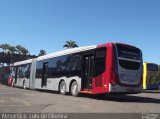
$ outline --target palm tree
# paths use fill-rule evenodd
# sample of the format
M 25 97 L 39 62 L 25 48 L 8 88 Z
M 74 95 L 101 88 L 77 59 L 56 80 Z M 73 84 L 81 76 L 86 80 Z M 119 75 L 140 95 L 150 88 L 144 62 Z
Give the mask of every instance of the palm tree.
M 11 53 L 15 53 L 17 50 L 14 46 L 10 46 L 8 49 Z
M 29 52 L 26 48 L 20 45 L 17 45 L 16 47 L 18 54 L 20 54 L 27 55 Z
M 27 55 L 29 52 L 25 47 L 21 47 L 21 52 L 23 55 Z
M 75 41 L 71 40 L 70 41 L 66 41 L 66 43 L 62 46 L 65 48 L 71 48 L 78 47 L 78 46 Z
M 41 48 L 39 55 L 37 56 L 41 56 L 46 55 L 46 51 L 42 49 Z
M 1 44 L 0 47 L 4 52 L 4 44 Z
M 4 51 L 3 43 L 2 45 L 1 43 L 0 48 Z
M 17 50 L 15 47 L 8 44 L 2 44 L 1 46 L 0 44 L 0 48 L 3 49 L 3 52 L 8 53 L 8 52 L 11 53 L 15 53 Z
M 22 50 L 22 46 L 21 45 L 17 45 L 16 47 L 18 54 L 22 54 L 21 51 Z
M 0 44 L 0 48 L 2 48 L 5 53 L 7 53 L 7 49 L 8 51 L 11 46 L 8 44 L 2 44 L 1 46 Z
M 14 53 L 17 51 L 15 47 L 13 46 L 8 46 L 8 52 L 10 55 L 10 64 L 13 63 L 13 58 L 14 60 L 13 56 L 13 52 Z
M 0 48 L 2 48 L 5 53 L 5 56 L 9 58 L 7 59 L 10 59 L 10 63 L 8 64 L 12 63 L 13 59 L 13 54 L 16 50 L 16 48 L 15 47 L 8 44 L 2 44 L 1 46 L 0 44 Z

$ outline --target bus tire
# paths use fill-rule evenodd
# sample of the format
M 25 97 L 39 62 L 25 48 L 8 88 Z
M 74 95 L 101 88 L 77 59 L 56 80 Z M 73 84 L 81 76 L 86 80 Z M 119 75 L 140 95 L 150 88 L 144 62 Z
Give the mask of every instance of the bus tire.
M 60 90 L 60 94 L 65 95 L 66 93 L 66 86 L 65 81 L 63 81 L 60 83 L 59 92 Z
M 79 94 L 78 89 L 78 85 L 77 81 L 74 81 L 71 86 L 71 95 L 77 97 Z

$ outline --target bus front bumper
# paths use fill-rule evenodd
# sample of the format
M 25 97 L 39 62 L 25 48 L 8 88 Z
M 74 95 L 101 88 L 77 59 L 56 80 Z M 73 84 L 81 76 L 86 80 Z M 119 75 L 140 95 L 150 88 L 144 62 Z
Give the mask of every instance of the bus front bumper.
M 109 92 L 112 93 L 125 93 L 132 94 L 141 93 L 143 88 L 141 87 L 143 86 L 135 87 L 129 87 L 125 86 L 115 85 L 109 84 Z

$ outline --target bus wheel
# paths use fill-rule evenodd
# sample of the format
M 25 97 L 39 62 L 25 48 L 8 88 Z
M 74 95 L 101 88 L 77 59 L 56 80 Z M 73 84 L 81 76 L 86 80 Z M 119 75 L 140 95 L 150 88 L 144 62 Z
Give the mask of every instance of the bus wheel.
M 60 84 L 60 88 L 59 91 L 60 89 L 60 94 L 65 95 L 66 93 L 66 86 L 65 81 L 62 81 Z
M 79 93 L 78 90 L 78 85 L 77 81 L 74 81 L 71 86 L 71 95 L 76 97 L 76 95 L 77 97 Z
M 24 80 L 23 83 L 23 89 L 26 89 L 26 85 Z

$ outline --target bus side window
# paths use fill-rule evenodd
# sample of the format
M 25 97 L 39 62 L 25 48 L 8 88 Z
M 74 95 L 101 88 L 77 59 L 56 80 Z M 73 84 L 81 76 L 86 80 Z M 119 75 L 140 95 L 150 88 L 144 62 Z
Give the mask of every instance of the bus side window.
M 94 76 L 97 76 L 101 74 L 105 71 L 106 65 L 106 55 L 107 49 L 105 48 L 98 48 L 100 49 L 96 49 L 94 55 Z
M 71 71 L 80 70 L 81 60 L 80 62 L 81 58 L 80 55 L 73 55 L 72 57 L 71 66 L 70 67 Z
M 36 71 L 36 78 L 42 78 L 43 68 L 43 61 L 42 60 L 37 62 Z

